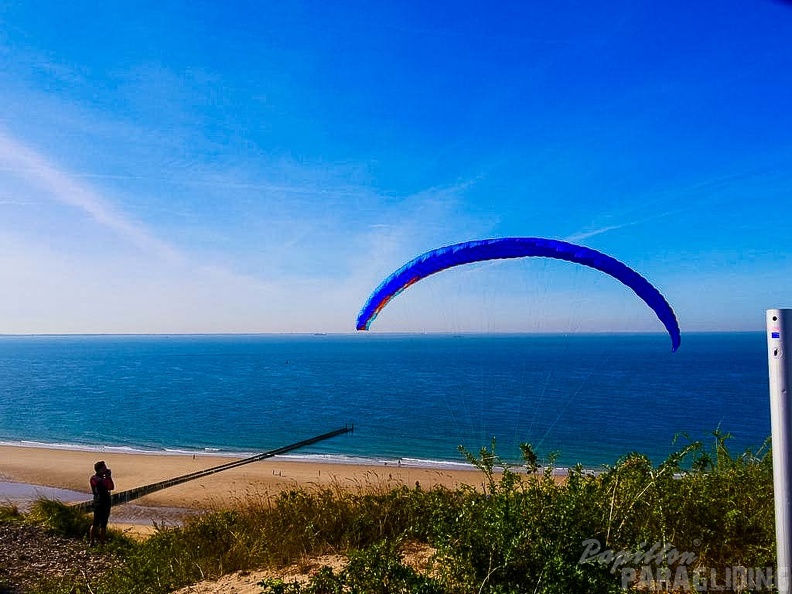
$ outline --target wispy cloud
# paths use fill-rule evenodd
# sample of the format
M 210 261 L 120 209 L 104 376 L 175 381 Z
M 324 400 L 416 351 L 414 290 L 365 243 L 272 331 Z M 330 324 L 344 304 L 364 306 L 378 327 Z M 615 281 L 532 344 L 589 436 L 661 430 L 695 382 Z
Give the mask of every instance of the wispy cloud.
M 564 240 L 573 243 L 578 242 L 613 231 L 619 230 L 639 225 L 677 214 L 685 209 L 680 208 L 675 210 L 659 212 L 651 215 L 618 223 L 591 228 L 575 233 L 564 238 Z
M 6 200 L 0 199 L 0 205 L 28 206 L 34 203 L 29 201 L 13 200 Z
M 123 213 L 91 186 L 79 180 L 78 177 L 60 168 L 44 155 L 14 138 L 4 131 L 0 129 L 0 168 L 45 191 L 50 198 L 62 204 L 81 210 L 86 213 L 97 223 L 111 230 L 121 237 L 142 249 L 174 264 L 184 259 L 181 254 L 172 246 L 158 238 L 141 224 Z
M 723 208 L 723 204 L 734 201 L 735 197 L 742 201 L 745 195 L 789 191 L 789 175 L 784 164 L 789 161 L 789 151 L 785 149 L 758 163 L 751 161 L 731 164 L 728 171 L 675 183 L 643 193 L 632 201 L 635 206 L 628 209 L 598 217 L 600 219 L 628 219 L 622 222 L 598 226 L 575 233 L 565 239 L 570 242 L 581 241 L 610 232 L 642 224 L 686 212 L 712 211 Z M 640 215 L 654 210 L 658 211 L 641 217 Z
M 617 230 L 633 226 L 658 217 L 651 217 L 646 219 L 636 220 L 618 224 L 608 225 L 579 232 L 571 235 L 564 238 L 564 240 L 573 243 L 583 241 L 593 237 Z

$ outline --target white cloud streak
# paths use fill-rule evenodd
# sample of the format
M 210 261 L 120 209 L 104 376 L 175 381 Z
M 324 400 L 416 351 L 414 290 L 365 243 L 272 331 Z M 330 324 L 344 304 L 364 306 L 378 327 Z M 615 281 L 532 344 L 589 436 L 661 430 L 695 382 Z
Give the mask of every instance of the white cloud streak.
M 99 224 L 113 231 L 120 237 L 132 243 L 144 251 L 154 254 L 166 261 L 176 263 L 183 261 L 181 254 L 172 246 L 156 237 L 142 225 L 122 213 L 90 186 L 80 182 L 77 177 L 59 168 L 40 153 L 19 141 L 0 129 L 0 164 L 5 170 L 45 191 L 50 198 L 60 203 L 83 211 Z
M 621 223 L 604 226 L 579 232 L 566 237 L 565 241 L 574 243 L 586 240 L 590 238 L 610 232 L 650 222 L 666 217 L 680 211 L 668 211 L 654 215 Z

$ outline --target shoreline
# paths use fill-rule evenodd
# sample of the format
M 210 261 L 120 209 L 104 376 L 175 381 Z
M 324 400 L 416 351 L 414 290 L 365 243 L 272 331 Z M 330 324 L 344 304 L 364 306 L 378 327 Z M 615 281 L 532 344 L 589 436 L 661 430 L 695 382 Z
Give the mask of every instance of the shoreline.
M 0 448 L 10 447 L 17 448 L 31 448 L 62 451 L 91 452 L 99 457 L 123 454 L 154 456 L 188 456 L 198 458 L 222 458 L 227 462 L 259 455 L 261 451 L 236 450 L 208 448 L 204 449 L 172 448 L 147 449 L 143 447 L 42 442 L 34 440 L 22 440 L 16 441 L 0 440 Z M 272 460 L 360 466 L 398 466 L 452 470 L 466 470 L 472 467 L 462 459 L 454 460 L 406 457 L 387 457 L 383 456 L 369 457 L 364 455 L 316 453 L 309 454 L 289 453 L 271 457 Z
M 90 452 L 99 459 L 116 455 L 135 455 L 159 457 L 186 456 L 196 459 L 218 459 L 225 463 L 261 455 L 263 451 L 206 448 L 202 449 L 176 448 L 150 448 L 115 445 L 95 445 L 91 444 L 43 442 L 34 440 L 22 440 L 16 441 L 0 440 L 0 452 L 4 448 L 28 448 L 61 451 Z M 455 460 L 432 458 L 369 456 L 356 454 L 320 453 L 301 454 L 297 453 L 288 453 L 270 457 L 266 460 L 327 465 L 368 467 L 395 467 L 447 471 L 477 471 L 471 464 L 461 458 Z M 553 465 L 553 475 L 567 476 L 572 467 L 565 465 Z M 508 460 L 505 464 L 514 469 L 519 469 L 523 464 L 521 460 Z M 586 471 L 598 473 L 603 465 L 582 466 Z M 2 470 L 0 466 L 0 482 L 2 479 Z
M 322 488 L 326 487 L 364 491 L 416 485 L 426 488 L 437 486 L 455 488 L 464 485 L 481 486 L 482 472 L 466 464 L 464 469 L 390 463 L 344 463 L 283 456 L 270 458 L 230 469 L 153 493 L 126 505 L 155 511 L 168 509 L 192 512 L 239 506 L 249 501 L 263 500 L 286 490 L 298 488 Z M 93 473 L 93 463 L 103 458 L 112 470 L 117 492 L 169 479 L 240 459 L 244 456 L 158 452 L 151 453 L 101 450 L 83 450 L 22 445 L 0 445 L 0 482 L 28 485 L 33 487 L 59 489 L 84 495 L 84 501 L 91 498 L 88 480 Z M 0 487 L 0 504 L 12 500 Z M 135 520 L 134 524 L 149 523 Z

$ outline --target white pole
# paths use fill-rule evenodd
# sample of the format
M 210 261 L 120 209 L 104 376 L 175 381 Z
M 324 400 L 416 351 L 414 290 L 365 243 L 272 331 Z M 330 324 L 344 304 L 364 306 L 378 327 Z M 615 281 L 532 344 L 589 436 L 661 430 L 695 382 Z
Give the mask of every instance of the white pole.
M 792 374 L 792 309 L 767 309 L 767 332 L 771 418 L 771 431 L 773 463 L 777 560 L 776 586 L 780 594 L 790 594 L 790 562 L 792 555 L 792 409 L 788 387 Z

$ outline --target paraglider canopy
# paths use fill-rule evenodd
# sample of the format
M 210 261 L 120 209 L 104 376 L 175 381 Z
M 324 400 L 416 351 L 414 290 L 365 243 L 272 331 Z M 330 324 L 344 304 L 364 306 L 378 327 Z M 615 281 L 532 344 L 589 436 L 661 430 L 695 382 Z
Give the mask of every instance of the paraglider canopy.
M 382 309 L 397 295 L 411 285 L 433 274 L 452 267 L 486 260 L 531 257 L 545 257 L 563 260 L 591 267 L 615 278 L 630 288 L 652 309 L 668 331 L 672 342 L 672 351 L 676 351 L 681 343 L 681 333 L 674 311 L 660 292 L 642 276 L 628 266 L 608 255 L 586 247 L 552 239 L 516 237 L 479 240 L 452 245 L 429 251 L 412 260 L 387 277 L 371 295 L 358 315 L 356 330 L 367 330 Z

